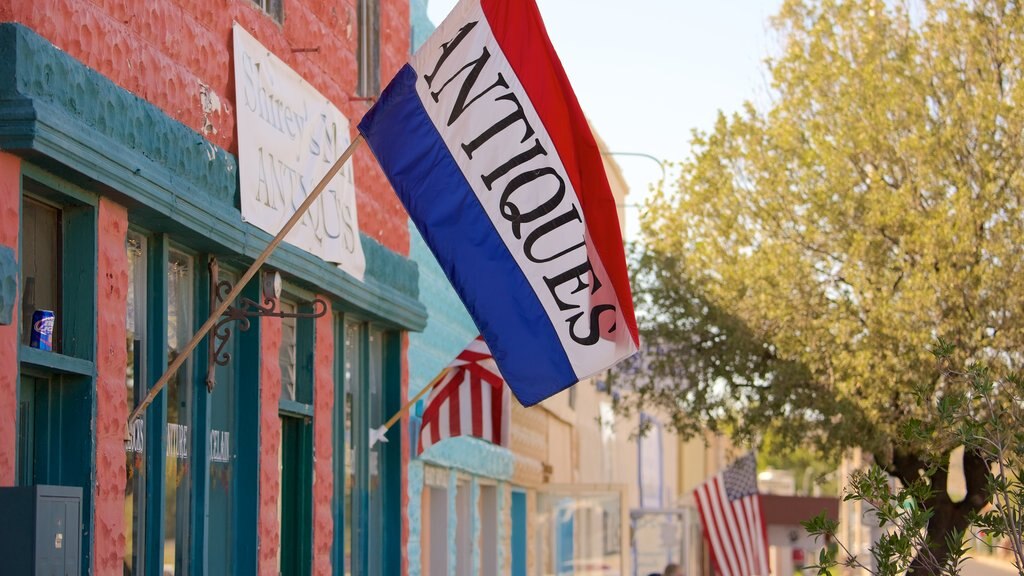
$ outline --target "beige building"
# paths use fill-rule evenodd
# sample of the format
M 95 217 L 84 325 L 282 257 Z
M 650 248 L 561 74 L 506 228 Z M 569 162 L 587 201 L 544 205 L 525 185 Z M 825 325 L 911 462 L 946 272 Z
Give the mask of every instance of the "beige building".
M 705 563 L 691 493 L 696 486 L 728 461 L 726 443 L 713 437 L 707 446 L 702 438 L 682 444 L 662 423 L 667 420 L 654 413 L 625 418 L 613 412 L 613 393 L 602 378 L 589 379 L 533 408 L 513 407 L 511 448 L 514 455 L 514 472 L 510 483 L 526 491 L 528 524 L 527 574 L 543 576 L 574 570 L 576 574 L 658 574 L 669 561 L 683 563 L 691 574 L 701 574 Z M 618 164 L 606 154 L 605 167 L 617 206 L 624 207 L 629 190 Z M 639 439 L 640 418 L 649 419 L 648 433 Z M 619 209 L 620 226 L 625 229 L 624 209 Z

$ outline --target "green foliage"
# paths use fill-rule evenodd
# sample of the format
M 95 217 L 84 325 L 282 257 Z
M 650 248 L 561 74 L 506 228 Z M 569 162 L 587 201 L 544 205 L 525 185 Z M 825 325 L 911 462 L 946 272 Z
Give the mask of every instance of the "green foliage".
M 962 390 L 936 401 L 936 411 L 943 414 L 943 423 L 933 429 L 933 438 L 939 442 L 957 442 L 970 452 L 981 453 L 990 466 L 987 476 L 993 506 L 971 516 L 971 524 L 976 533 L 983 533 L 994 542 L 1006 542 L 1019 573 L 1024 574 L 1024 548 L 1021 535 L 1024 517 L 1024 485 L 1021 481 L 1024 420 L 1024 383 L 1016 374 L 999 381 L 992 379 L 989 371 L 984 365 L 973 365 L 964 373 L 953 372 L 947 366 L 943 379 L 948 382 L 965 381 Z M 852 474 L 844 499 L 869 503 L 880 526 L 889 530 L 871 549 L 877 568 L 870 571 L 875 574 L 900 574 L 907 570 L 915 559 L 932 573 L 952 576 L 958 574 L 968 554 L 963 531 L 956 530 L 949 532 L 942 543 L 929 542 L 925 536 L 934 511 L 917 504 L 929 500 L 934 495 L 929 480 L 937 468 L 929 467 L 919 481 L 906 488 L 892 490 L 888 474 L 877 466 Z M 831 539 L 836 537 L 838 525 L 822 515 L 803 523 L 810 534 Z M 820 573 L 841 564 L 866 568 L 847 552 L 844 558 L 823 554 L 815 567 Z M 934 349 L 937 357 L 946 363 L 953 354 L 953 348 L 941 342 Z
M 915 5 L 868 0 L 787 0 L 774 22 L 784 43 L 778 57 L 769 62 L 773 100 L 766 110 L 748 104 L 741 113 L 720 117 L 712 132 L 693 136 L 694 157 L 683 163 L 676 188 L 657 192 L 642 223 L 646 244 L 633 250 L 632 265 L 650 371 L 624 377 L 639 391 L 621 409 L 655 405 L 679 416 L 672 422 L 685 435 L 708 429 L 756 441 L 765 433 L 832 452 L 859 445 L 886 462 L 897 449 L 927 449 L 927 431 L 938 416 L 924 399 L 950 392 L 937 377 L 928 345 L 936 335 L 950 335 L 959 362 L 984 360 L 1000 375 L 1020 364 L 1024 341 L 1024 258 L 1024 81 L 1024 15 L 1019 3 L 991 0 L 931 0 Z

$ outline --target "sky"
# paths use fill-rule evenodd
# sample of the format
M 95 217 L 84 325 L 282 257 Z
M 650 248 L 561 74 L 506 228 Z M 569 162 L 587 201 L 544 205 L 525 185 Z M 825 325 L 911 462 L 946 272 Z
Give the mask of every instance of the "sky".
M 777 40 L 768 20 L 778 9 L 782 0 L 536 0 L 552 41 L 586 115 L 612 152 L 644 153 L 666 162 L 679 162 L 687 157 L 692 130 L 710 131 L 720 110 L 730 113 L 739 110 L 745 100 L 763 103 L 768 91 L 768 78 L 764 59 L 777 52 Z M 627 238 L 637 238 L 637 214 L 649 187 L 663 176 L 657 161 L 641 156 L 612 155 L 625 174 L 631 190 L 627 203 Z M 439 24 L 457 0 L 429 0 L 428 13 L 432 21 Z

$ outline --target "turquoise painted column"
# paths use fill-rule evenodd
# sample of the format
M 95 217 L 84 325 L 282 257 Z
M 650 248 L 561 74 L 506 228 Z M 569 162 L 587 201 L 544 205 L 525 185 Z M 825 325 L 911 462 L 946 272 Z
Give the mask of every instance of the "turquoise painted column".
M 408 466 L 407 473 L 408 514 L 409 536 L 407 544 L 408 570 L 408 576 L 421 576 L 422 572 L 422 513 L 421 508 L 424 485 L 424 466 L 420 460 L 411 460 Z
M 470 508 L 471 512 L 470 516 L 471 522 L 470 526 L 471 530 L 471 574 L 480 574 L 481 562 L 480 540 L 481 530 L 481 522 L 479 505 L 480 489 L 478 478 L 475 476 L 471 478 L 470 491 Z
M 456 470 L 449 470 L 448 497 L 448 520 L 449 518 L 447 539 L 448 547 L 448 576 L 456 576 L 457 548 L 457 500 L 458 480 Z
M 507 536 L 506 531 L 506 508 L 505 504 L 507 495 L 508 487 L 504 481 L 498 481 L 496 489 L 497 513 L 497 531 L 496 538 L 498 546 L 497 555 L 497 562 L 500 573 L 504 573 L 505 563 L 505 544 Z

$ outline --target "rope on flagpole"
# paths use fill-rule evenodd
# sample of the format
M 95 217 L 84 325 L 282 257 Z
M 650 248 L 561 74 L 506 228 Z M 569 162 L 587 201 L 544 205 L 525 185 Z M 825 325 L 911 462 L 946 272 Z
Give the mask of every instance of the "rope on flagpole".
M 383 425 L 370 431 L 370 446 L 371 448 L 379 441 L 387 442 L 384 436 L 389 429 L 397 422 L 422 398 L 434 388 L 437 384 L 441 382 L 450 371 L 450 367 L 446 367 L 429 383 L 418 393 L 411 399 Z
M 329 183 L 338 173 L 363 141 L 362 135 L 358 134 L 331 167 L 273 239 L 236 283 L 234 287 L 214 310 L 208 318 L 169 366 L 130 415 L 127 422 L 126 438 L 130 437 L 131 425 L 151 403 L 176 373 L 230 305 L 234 302 L 244 288 L 277 247 L 305 214 Z

